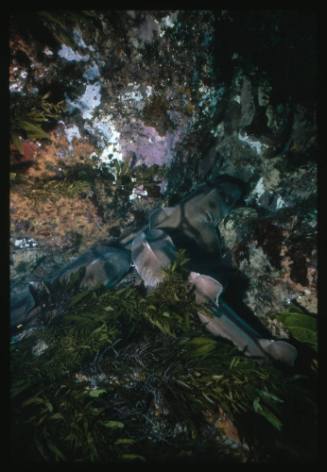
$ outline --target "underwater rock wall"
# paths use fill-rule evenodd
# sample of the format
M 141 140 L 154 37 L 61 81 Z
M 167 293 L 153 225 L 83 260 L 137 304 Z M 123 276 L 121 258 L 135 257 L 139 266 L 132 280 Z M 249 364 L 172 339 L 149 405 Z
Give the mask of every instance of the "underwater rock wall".
M 243 207 L 236 209 L 219 227 L 230 262 L 248 284 L 242 295 L 244 303 L 259 317 L 282 310 L 292 299 L 313 314 L 317 311 L 316 187 L 317 157 L 315 81 L 315 17 L 294 11 L 139 11 L 108 11 L 16 13 L 11 20 L 10 47 L 11 141 L 11 251 L 13 280 L 19 282 L 29 277 L 37 279 L 99 240 L 118 237 L 122 230 L 144 222 L 151 208 L 174 203 L 201 184 L 212 181 L 223 173 L 242 179 L 248 188 Z M 33 238 L 35 246 L 27 248 L 18 243 L 24 238 Z

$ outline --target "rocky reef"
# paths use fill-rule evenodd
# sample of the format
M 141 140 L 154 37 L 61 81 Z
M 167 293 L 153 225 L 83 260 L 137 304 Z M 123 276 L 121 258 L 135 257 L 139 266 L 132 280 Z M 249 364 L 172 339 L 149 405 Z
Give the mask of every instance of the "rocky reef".
M 18 381 L 14 386 L 15 420 L 14 451 L 21 450 L 26 460 L 57 461 L 150 461 L 205 462 L 308 461 L 316 459 L 313 410 L 316 377 L 317 257 L 317 73 L 316 14 L 294 10 L 116 10 L 41 11 L 14 13 L 10 21 L 10 269 L 12 290 L 18 291 L 29 282 L 38 283 L 98 242 L 116 244 L 120 237 L 144 226 L 154 208 L 173 206 L 204 184 L 213 186 L 223 174 L 240 180 L 244 186 L 243 200 L 215 227 L 222 243 L 222 257 L 227 268 L 224 298 L 243 316 L 261 324 L 274 336 L 293 339 L 303 354 L 296 370 L 291 372 L 260 366 L 256 380 L 254 361 L 237 356 L 228 343 L 220 343 L 182 321 L 182 304 L 192 320 L 192 296 L 184 292 L 183 277 L 169 273 L 168 288 L 145 297 L 138 277 L 130 273 L 116 289 L 100 291 L 90 304 L 80 291 L 65 311 L 72 317 L 45 333 L 25 333 L 13 347 L 13 363 Z M 303 412 L 301 427 L 285 412 L 291 403 L 289 390 L 297 397 L 291 413 Z M 32 453 L 18 443 L 20 434 L 27 434 L 34 430 Z M 67 413 L 74 416 L 75 433 L 60 422 Z M 51 369 L 58 388 L 47 388 L 45 379 Z M 46 445 L 35 431 L 42 426 L 50 439 Z M 178 308 L 164 305 L 174 292 Z M 30 373 L 24 386 L 19 377 L 20 369 Z M 201 351 L 195 363 L 188 346 Z M 209 362 L 220 362 L 221 370 L 207 367 Z M 306 453 L 300 446 L 308 441 L 308 431 L 312 436 Z M 255 414 L 257 433 L 249 426 Z M 28 351 L 31 358 L 26 365 L 21 361 Z M 61 386 L 66 404 L 59 404 Z M 119 306 L 119 289 L 126 297 Z M 72 319 L 81 324 L 74 333 Z M 177 356 L 175 366 L 168 351 Z M 188 374 L 180 367 L 189 363 Z

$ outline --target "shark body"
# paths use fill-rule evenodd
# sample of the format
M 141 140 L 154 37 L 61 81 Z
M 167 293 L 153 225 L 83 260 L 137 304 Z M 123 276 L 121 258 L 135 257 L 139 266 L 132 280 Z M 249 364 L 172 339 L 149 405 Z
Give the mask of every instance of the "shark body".
M 148 290 L 156 287 L 164 278 L 163 269 L 173 262 L 176 256 L 176 247 L 170 234 L 181 234 L 196 245 L 201 254 L 218 255 L 220 250 L 220 240 L 217 228 L 217 224 L 226 217 L 231 210 L 240 200 L 242 191 L 237 181 L 226 181 L 215 187 L 205 186 L 198 192 L 192 194 L 175 206 L 156 209 L 150 215 L 148 225 L 120 239 L 120 247 L 113 247 L 106 245 L 98 245 L 92 248 L 46 280 L 45 286 L 50 288 L 58 283 L 65 286 L 75 276 L 79 288 L 90 290 L 100 286 L 113 287 L 129 272 L 132 262 Z M 297 354 L 295 347 L 285 341 L 262 338 L 248 323 L 236 314 L 232 308 L 219 299 L 224 289 L 219 281 L 208 275 L 190 272 L 189 283 L 195 287 L 196 302 L 199 306 L 198 317 L 211 334 L 229 339 L 236 346 L 247 355 L 258 357 L 270 357 L 290 365 L 294 364 Z M 40 308 L 37 301 L 37 292 L 31 286 L 12 302 L 11 324 L 15 326 L 30 321 Z M 210 308 L 211 315 L 202 309 L 204 305 Z

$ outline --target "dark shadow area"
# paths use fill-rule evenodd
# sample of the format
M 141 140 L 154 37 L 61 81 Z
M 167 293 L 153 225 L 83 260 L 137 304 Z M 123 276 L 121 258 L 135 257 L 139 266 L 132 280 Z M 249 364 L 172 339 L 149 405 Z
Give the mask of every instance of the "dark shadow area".
M 249 286 L 248 279 L 240 271 L 236 269 L 232 269 L 231 276 L 228 284 L 222 296 L 223 300 L 234 309 L 239 316 L 246 321 L 257 331 L 264 337 L 268 337 L 271 338 L 271 334 L 267 328 L 261 323 L 257 316 L 254 315 L 252 311 L 243 301 Z
M 291 99 L 305 102 L 315 99 L 317 82 L 317 15 L 315 11 L 294 9 L 290 10 L 276 10 L 230 10 L 217 13 L 216 17 L 215 58 L 216 58 L 215 69 L 217 83 L 230 83 L 234 70 L 233 54 L 239 54 L 244 70 L 250 74 L 255 66 L 258 74 L 264 73 L 272 80 L 273 102 L 277 103 Z

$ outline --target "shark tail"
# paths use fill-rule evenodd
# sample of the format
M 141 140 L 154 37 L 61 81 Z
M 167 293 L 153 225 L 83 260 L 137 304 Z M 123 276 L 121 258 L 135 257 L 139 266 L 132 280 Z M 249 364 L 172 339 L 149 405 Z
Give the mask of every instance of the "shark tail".
M 273 339 L 269 338 L 264 338 L 251 326 L 243 319 L 224 301 L 220 300 L 218 305 L 213 311 L 214 316 L 207 328 L 215 335 L 219 335 L 228 338 L 235 345 L 247 355 L 251 357 L 267 357 L 292 367 L 294 365 L 298 355 L 297 349 L 290 343 L 284 340 Z
M 10 313 L 10 323 L 11 329 L 15 331 L 17 329 L 24 325 L 28 316 L 36 306 L 36 301 L 30 288 L 31 287 L 27 287 L 18 294 L 11 294 Z

